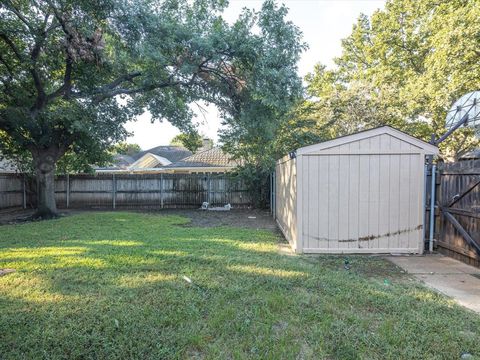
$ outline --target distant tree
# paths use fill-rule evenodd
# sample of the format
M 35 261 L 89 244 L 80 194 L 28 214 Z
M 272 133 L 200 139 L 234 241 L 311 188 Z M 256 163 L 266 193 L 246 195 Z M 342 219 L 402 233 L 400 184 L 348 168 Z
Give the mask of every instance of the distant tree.
M 113 158 L 112 153 L 103 149 L 99 149 L 95 152 L 90 149 L 86 151 L 77 147 L 72 147 L 58 160 L 55 170 L 56 174 L 89 173 L 93 173 L 92 165 L 104 166 L 112 162 Z M 12 139 L 0 130 L 0 141 L 3 151 L 0 155 L 0 159 L 3 158 L 13 162 L 19 171 L 30 176 L 35 175 L 31 153 L 26 149 L 8 144 Z
M 133 144 L 125 142 L 118 142 L 120 143 L 113 144 L 109 149 L 111 153 L 116 154 L 121 154 L 131 156 L 143 150 L 141 148 L 138 144 Z
M 298 119 L 309 119 L 313 122 L 310 131 L 325 140 L 353 133 L 366 129 L 385 125 L 389 125 L 421 138 L 428 140 L 431 134 L 431 128 L 426 121 L 416 118 L 408 118 L 404 115 L 402 104 L 398 98 L 396 89 L 388 84 L 376 86 L 363 79 L 357 79 L 344 83 L 336 72 L 326 70 L 324 66 L 316 65 L 313 72 L 306 77 L 308 99 L 300 106 Z
M 133 1 L 111 0 L 101 1 L 79 0 L 5 0 L 0 3 L 0 129 L 8 140 L 0 144 L 2 154 L 12 154 L 26 149 L 31 156 L 38 184 L 38 207 L 36 216 L 46 218 L 55 216 L 54 175 L 58 161 L 68 152 L 81 153 L 84 158 L 94 157 L 125 137 L 124 123 L 148 109 L 155 120 L 167 120 L 185 132 L 191 129 L 192 112 L 188 104 L 201 100 L 216 104 L 223 113 L 236 117 L 250 97 L 271 106 L 282 101 L 292 93 L 291 84 L 296 82 L 296 75 L 283 53 L 296 52 L 286 46 L 296 45 L 295 41 L 286 41 L 288 35 L 292 35 L 291 26 L 276 18 L 279 13 L 272 1 L 267 1 L 260 12 L 245 10 L 232 26 L 219 16 L 227 3 L 223 0 L 195 0 Z
M 271 89 L 268 91 L 255 93 L 249 89 L 243 92 L 242 104 L 235 113 L 224 116 L 223 127 L 220 133 L 220 139 L 226 152 L 239 161 L 241 165 L 237 169 L 238 175 L 244 179 L 253 195 L 257 206 L 263 207 L 267 204 L 269 187 L 268 177 L 274 168 L 275 161 L 278 157 L 278 150 L 275 146 L 280 129 L 284 127 L 292 108 L 302 97 L 303 90 L 301 80 L 297 74 L 297 63 L 302 52 L 307 47 L 301 40 L 302 33 L 295 25 L 286 20 L 287 10 L 285 6 L 276 7 L 273 2 L 265 2 L 260 14 L 253 14 L 245 16 L 245 21 L 251 21 L 249 17 L 253 19 L 257 16 L 260 26 L 260 35 L 263 40 L 258 46 L 255 61 L 252 61 L 248 78 L 254 79 L 255 87 Z
M 445 132 L 444 122 L 447 111 L 455 100 L 466 92 L 480 89 L 480 21 L 480 8 L 477 1 L 456 0 L 448 1 L 416 0 L 388 0 L 384 10 L 379 10 L 370 17 L 363 15 L 357 21 L 350 36 L 342 42 L 343 54 L 336 60 L 337 70 L 329 73 L 319 65 L 308 78 L 310 95 L 319 98 L 317 114 L 325 120 L 340 116 L 338 123 L 331 129 L 349 132 L 359 127 L 370 127 L 383 123 L 395 125 L 428 141 L 432 132 L 439 136 Z M 462 129 L 441 146 L 444 156 L 456 158 L 478 144 L 471 129 Z M 364 119 L 362 125 L 358 114 Z
M 57 162 L 56 171 L 57 174 L 64 174 L 87 173 L 94 173 L 93 165 L 100 166 L 105 166 L 113 162 L 113 156 L 109 151 L 100 150 L 96 152 L 90 151 L 83 151 L 83 149 L 77 149 L 77 151 L 71 150 L 67 151 Z
M 201 148 L 203 144 L 203 140 L 201 135 L 197 132 L 190 132 L 186 133 L 182 133 L 177 135 L 171 140 L 170 145 L 178 146 L 182 146 L 194 153 L 200 148 Z

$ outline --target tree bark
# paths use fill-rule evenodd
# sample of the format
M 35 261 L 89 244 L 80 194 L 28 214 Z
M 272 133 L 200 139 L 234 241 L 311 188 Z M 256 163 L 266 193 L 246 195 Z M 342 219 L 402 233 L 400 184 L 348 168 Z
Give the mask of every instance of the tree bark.
M 32 151 L 33 158 L 37 183 L 37 210 L 33 217 L 35 218 L 48 219 L 57 217 L 58 216 L 55 198 L 55 193 L 54 180 L 56 164 L 59 157 L 60 152 L 58 148 L 51 147 L 49 148 L 36 149 Z

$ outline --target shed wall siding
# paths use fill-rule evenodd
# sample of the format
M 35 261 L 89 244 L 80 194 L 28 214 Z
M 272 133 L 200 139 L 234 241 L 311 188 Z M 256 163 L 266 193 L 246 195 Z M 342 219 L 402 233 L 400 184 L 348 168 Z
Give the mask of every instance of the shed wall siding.
M 276 166 L 276 175 L 275 179 L 276 185 L 275 187 L 276 191 L 275 198 L 276 196 L 275 207 L 276 219 L 279 226 L 284 235 L 294 250 L 297 250 L 297 177 L 296 160 L 294 159 L 279 161 Z
M 302 155 L 303 171 L 298 177 L 301 182 L 302 192 L 301 206 L 303 215 L 301 227 L 303 243 L 303 252 L 344 253 L 423 253 L 421 200 L 423 193 L 423 174 L 424 154 L 420 148 L 387 134 L 382 134 L 318 151 L 314 153 Z

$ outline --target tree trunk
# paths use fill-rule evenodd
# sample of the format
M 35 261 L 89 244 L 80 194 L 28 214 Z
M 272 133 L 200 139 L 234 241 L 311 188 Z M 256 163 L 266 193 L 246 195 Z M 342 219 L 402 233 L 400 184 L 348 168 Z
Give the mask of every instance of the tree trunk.
M 55 198 L 54 180 L 56 163 L 60 154 L 59 148 L 36 149 L 32 152 L 37 183 L 37 210 L 34 216 L 34 218 L 48 219 L 53 218 L 58 216 Z

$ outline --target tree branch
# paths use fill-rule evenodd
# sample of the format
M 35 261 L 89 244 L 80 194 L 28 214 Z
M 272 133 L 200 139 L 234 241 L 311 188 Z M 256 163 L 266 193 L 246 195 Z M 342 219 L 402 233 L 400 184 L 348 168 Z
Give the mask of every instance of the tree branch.
M 195 83 L 195 79 L 198 77 L 198 73 L 194 73 L 191 78 L 187 81 L 172 81 L 172 77 L 166 82 L 156 84 L 152 84 L 145 86 L 133 88 L 113 88 L 109 91 L 101 93 L 94 94 L 93 103 L 97 104 L 108 98 L 114 97 L 118 95 L 131 95 L 163 88 L 179 86 L 186 86 L 201 85 Z M 78 97 L 81 97 L 81 94 L 77 94 Z
M 23 22 L 31 32 L 34 32 L 34 28 L 15 6 L 13 5 L 11 1 L 7 0 L 5 0 L 5 2 L 12 12 L 17 16 L 19 20 Z
M 43 41 L 43 39 L 38 39 L 33 49 L 31 54 L 32 66 L 30 70 L 34 83 L 34 85 L 37 91 L 37 97 L 36 101 L 35 108 L 38 109 L 42 108 L 46 100 L 46 96 L 41 79 L 36 67 L 36 60 L 38 59 Z
M 11 39 L 4 33 L 0 33 L 0 39 L 2 39 L 12 50 L 20 62 L 24 61 L 24 57 L 23 56 L 17 48 Z
M 142 72 L 138 71 L 130 73 L 121 76 L 116 79 L 110 83 L 94 91 L 94 93 L 100 93 L 109 91 L 114 89 L 118 86 L 127 81 L 132 81 L 133 79 L 142 75 Z
M 63 94 L 65 99 L 69 98 L 71 94 L 72 81 L 71 77 L 72 73 L 73 61 L 69 55 L 67 54 L 66 62 L 65 65 L 64 80 L 62 85 L 56 90 L 48 95 L 47 94 L 46 101 L 48 102 Z
M 114 97 L 118 95 L 132 95 L 161 88 L 173 87 L 181 84 L 181 82 L 171 82 L 173 83 L 168 83 L 154 84 L 142 87 L 133 88 L 127 89 L 129 88 L 121 88 L 113 89 L 107 92 L 99 93 L 94 96 L 93 103 L 97 104 L 108 98 Z
M 64 20 L 61 15 L 57 10 L 57 9 L 53 3 L 49 0 L 46 0 L 46 2 L 50 7 L 53 12 L 54 15 L 59 24 L 58 24 L 62 29 L 64 33 L 68 36 L 68 41 L 70 41 L 72 37 L 72 34 L 68 31 L 67 26 Z M 50 31 L 52 27 L 47 30 L 48 31 Z
M 6 68 L 10 75 L 10 77 L 12 77 L 14 76 L 14 72 L 13 69 L 2 56 L 0 53 L 0 61 L 5 67 Z

